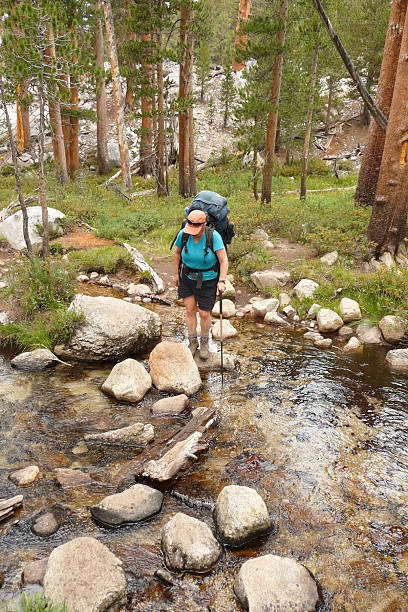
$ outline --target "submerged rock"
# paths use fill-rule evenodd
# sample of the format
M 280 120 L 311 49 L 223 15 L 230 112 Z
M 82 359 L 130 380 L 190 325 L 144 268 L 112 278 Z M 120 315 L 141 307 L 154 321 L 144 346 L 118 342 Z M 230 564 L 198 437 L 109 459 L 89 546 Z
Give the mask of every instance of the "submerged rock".
M 11 473 L 8 478 L 16 485 L 19 486 L 26 486 L 32 484 L 38 477 L 40 473 L 39 467 L 35 465 L 31 465 L 33 466 L 28 466 Z
M 175 571 L 182 571 L 205 572 L 211 569 L 217 562 L 221 554 L 221 548 L 214 536 L 210 528 L 204 522 L 182 513 L 178 513 L 168 521 L 164 527 L 162 535 L 162 548 L 166 565 L 171 569 Z
M 386 356 L 386 362 L 390 367 L 401 370 L 408 371 L 408 349 L 396 349 L 388 352 Z
M 339 308 L 344 322 L 350 322 L 361 319 L 362 315 L 360 307 L 357 301 L 351 299 L 346 297 L 345 297 L 340 300 Z
M 104 361 L 118 359 L 134 354 L 139 354 L 153 347 L 161 337 L 161 322 L 158 315 L 137 304 L 130 303 L 120 299 L 102 296 L 92 297 L 85 295 L 77 295 L 69 308 L 83 314 L 85 320 L 74 332 L 66 346 L 55 347 L 55 351 L 58 356 L 77 359 L 81 361 Z
M 237 329 L 227 320 L 223 320 L 222 325 L 222 339 L 225 340 L 232 338 L 238 335 Z M 214 324 L 212 328 L 212 338 L 215 340 L 221 340 L 221 327 L 220 322 L 218 319 Z
M 218 496 L 214 510 L 214 518 L 218 532 L 223 542 L 231 546 L 239 546 L 248 541 L 266 534 L 272 530 L 273 523 L 268 513 L 265 503 L 260 495 L 254 489 L 244 486 L 230 485 L 224 487 Z
M 252 612 L 278 611 L 283 612 L 314 612 L 318 601 L 318 593 L 316 583 L 306 568 L 294 560 L 289 558 L 272 555 L 267 555 L 244 562 L 234 583 L 234 591 L 245 608 Z
M 157 415 L 166 414 L 177 415 L 184 411 L 187 406 L 189 401 L 188 397 L 184 394 L 180 394 L 180 395 L 164 398 L 154 403 L 150 408 L 152 414 Z
M 380 320 L 378 325 L 381 331 L 383 336 L 386 341 L 392 344 L 396 344 L 402 340 L 405 334 L 405 327 L 404 323 L 400 318 L 393 315 L 387 315 Z
M 53 471 L 55 471 L 56 478 L 60 485 L 64 488 L 68 488 L 82 486 L 90 484 L 92 480 L 89 474 L 82 471 L 78 469 L 64 468 L 57 468 Z
M 293 290 L 297 298 L 302 301 L 303 299 L 312 297 L 314 293 L 319 286 L 315 281 L 308 279 L 301 279 L 296 285 Z
M 150 354 L 149 362 L 150 374 L 154 385 L 161 391 L 166 391 L 172 393 L 183 393 L 188 396 L 192 395 L 198 391 L 201 386 L 201 379 L 198 368 L 188 347 L 183 344 L 165 341 L 157 345 Z
M 314 341 L 314 345 L 315 347 L 324 349 L 329 348 L 331 347 L 333 342 L 332 339 L 328 338 L 323 338 Z
M 343 326 L 343 321 L 341 317 L 334 311 L 325 308 L 321 308 L 317 313 L 317 318 L 318 328 L 320 332 L 332 332 L 336 331 Z
M 123 428 L 103 432 L 84 435 L 84 441 L 109 445 L 128 445 L 140 447 L 143 447 L 150 443 L 154 438 L 154 428 L 152 424 L 135 423 L 131 425 Z
M 38 560 L 30 561 L 23 563 L 23 568 L 21 577 L 21 581 L 23 585 L 30 584 L 38 584 L 42 585 L 47 565 L 48 559 L 40 559 Z
M 102 386 L 102 390 L 107 393 L 114 396 L 117 400 L 123 400 L 131 402 L 139 402 L 151 387 L 152 383 L 151 377 L 141 363 L 133 359 L 129 358 L 114 366 L 108 377 Z
M 163 494 L 157 490 L 142 484 L 137 484 L 122 492 L 105 497 L 102 501 L 91 507 L 91 513 L 94 518 L 99 521 L 112 526 L 117 526 L 126 523 L 130 523 L 142 521 L 156 514 L 160 511 L 163 500 Z
M 40 371 L 55 366 L 58 362 L 58 358 L 48 349 L 39 348 L 32 351 L 21 353 L 11 360 L 11 364 L 15 369 L 30 371 Z
M 52 512 L 47 512 L 35 518 L 32 524 L 31 529 L 34 534 L 43 537 L 47 537 L 55 533 L 59 529 L 60 525 L 56 518 Z
M 121 561 L 105 546 L 92 537 L 79 537 L 54 549 L 49 558 L 44 579 L 44 596 L 47 601 L 66 603 L 68 612 L 103 612 L 107 610 L 119 610 L 126 600 L 126 580 Z

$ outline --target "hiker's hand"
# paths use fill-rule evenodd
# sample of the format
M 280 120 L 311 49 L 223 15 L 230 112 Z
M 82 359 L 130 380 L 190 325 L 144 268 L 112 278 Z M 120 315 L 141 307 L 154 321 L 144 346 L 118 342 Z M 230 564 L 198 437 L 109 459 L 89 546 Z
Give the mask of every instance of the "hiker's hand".
M 220 293 L 224 293 L 226 289 L 226 284 L 227 283 L 219 281 L 217 286 L 219 294 Z
M 174 276 L 174 281 L 175 287 L 178 287 L 179 285 L 179 276 L 178 274 Z

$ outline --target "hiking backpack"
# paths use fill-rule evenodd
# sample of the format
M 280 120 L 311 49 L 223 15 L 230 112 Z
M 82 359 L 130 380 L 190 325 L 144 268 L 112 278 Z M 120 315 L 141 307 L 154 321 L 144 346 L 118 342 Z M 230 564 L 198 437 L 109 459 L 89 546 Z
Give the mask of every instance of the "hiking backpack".
M 234 223 L 230 222 L 228 218 L 230 211 L 228 207 L 226 198 L 212 191 L 200 191 L 194 198 L 190 206 L 185 209 L 186 215 L 181 225 L 181 230 L 185 227 L 188 215 L 194 210 L 202 210 L 206 215 L 206 239 L 205 256 L 208 252 L 208 248 L 214 252 L 213 245 L 213 233 L 215 229 L 221 236 L 225 247 L 231 243 L 232 239 L 235 235 L 234 227 Z M 181 251 L 186 247 L 189 236 L 188 234 L 183 233 Z M 172 248 L 177 237 L 177 233 L 170 247 Z

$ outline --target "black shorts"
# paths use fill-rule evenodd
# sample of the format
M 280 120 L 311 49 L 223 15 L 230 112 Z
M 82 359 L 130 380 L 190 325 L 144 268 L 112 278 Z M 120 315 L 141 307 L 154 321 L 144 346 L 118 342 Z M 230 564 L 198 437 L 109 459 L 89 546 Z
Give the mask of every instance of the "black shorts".
M 210 311 L 213 309 L 216 299 L 218 279 L 217 278 L 202 282 L 202 287 L 197 290 L 197 282 L 191 279 L 184 273 L 180 278 L 178 290 L 178 297 L 181 299 L 194 296 L 200 310 L 206 311 Z

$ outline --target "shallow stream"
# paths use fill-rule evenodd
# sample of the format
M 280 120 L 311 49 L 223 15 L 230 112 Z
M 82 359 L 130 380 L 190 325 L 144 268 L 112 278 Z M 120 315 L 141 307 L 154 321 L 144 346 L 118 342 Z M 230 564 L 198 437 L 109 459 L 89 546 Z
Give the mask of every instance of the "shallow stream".
M 162 512 L 147 523 L 109 530 L 93 523 L 88 507 L 118 489 L 125 464 L 131 458 L 128 451 L 93 450 L 84 453 L 79 443 L 85 433 L 124 427 L 137 421 L 152 422 L 157 432 L 177 430 L 186 418 L 150 418 L 149 406 L 163 395 L 151 390 L 138 406 L 117 402 L 99 390 L 110 369 L 59 366 L 54 370 L 36 374 L 13 371 L 6 356 L 0 361 L 0 498 L 24 493 L 24 507 L 18 514 L 19 524 L 0 537 L 0 571 L 5 573 L 5 584 L 0 590 L 0 603 L 19 596 L 22 562 L 46 557 L 54 547 L 78 535 L 94 535 L 123 560 L 128 579 L 128 610 L 189 612 L 200 611 L 233 612 L 242 610 L 231 589 L 239 566 L 250 557 L 268 553 L 293 557 L 307 566 L 318 582 L 321 595 L 319 610 L 346 612 L 408 611 L 408 435 L 407 418 L 408 376 L 392 372 L 384 366 L 384 348 L 366 349 L 363 355 L 344 356 L 335 348 L 325 352 L 304 341 L 302 335 L 246 321 L 238 321 L 239 337 L 225 345 L 225 350 L 239 356 L 239 370 L 226 376 L 223 390 L 219 373 L 211 373 L 205 380 L 202 390 L 191 400 L 191 406 L 217 406 L 218 420 L 209 449 L 166 493 Z M 173 494 L 174 490 L 193 500 L 213 501 L 224 485 L 233 483 L 253 486 L 260 492 L 277 524 L 276 533 L 237 551 L 227 549 L 215 570 L 207 576 L 180 575 L 171 589 L 155 580 L 154 573 L 162 564 L 160 542 L 162 525 L 171 514 L 179 510 L 212 524 L 211 511 L 199 504 L 188 506 Z M 58 512 L 63 524 L 59 531 L 45 540 L 32 534 L 30 527 L 33 517 L 50 507 Z M 52 472 L 57 467 L 76 467 L 88 472 L 94 481 L 91 485 L 62 490 Z M 163 317 L 165 338 L 183 342 L 182 308 L 151 307 Z M 31 464 L 39 464 L 43 478 L 21 491 L 6 478 L 11 470 Z

